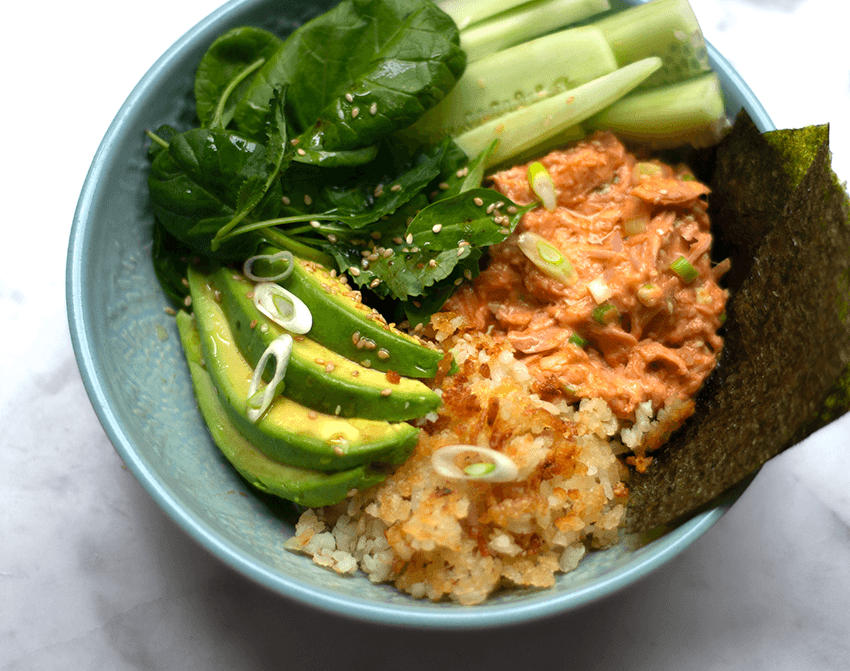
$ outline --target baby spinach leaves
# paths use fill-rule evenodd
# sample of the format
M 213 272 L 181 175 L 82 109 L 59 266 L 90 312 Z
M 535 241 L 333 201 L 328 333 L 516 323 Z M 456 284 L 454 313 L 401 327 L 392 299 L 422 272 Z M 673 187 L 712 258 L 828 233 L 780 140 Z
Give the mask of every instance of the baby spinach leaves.
M 236 261 L 251 255 L 260 243 L 268 244 L 351 271 L 352 280 L 382 297 L 398 300 L 411 319 L 425 320 L 463 280 L 475 277 L 485 247 L 501 241 L 513 230 L 525 210 L 495 192 L 480 188 L 487 152 L 471 161 L 452 140 L 413 148 L 393 134 L 409 126 L 449 92 L 466 67 L 454 21 L 427 0 L 344 0 L 333 9 L 302 26 L 285 40 L 255 27 L 236 28 L 216 39 L 200 62 L 195 83 L 196 106 L 200 127 L 181 132 L 163 126 L 151 136 L 149 187 L 156 220 L 156 267 L 170 297 L 179 300 L 182 288 L 176 280 L 188 251 Z

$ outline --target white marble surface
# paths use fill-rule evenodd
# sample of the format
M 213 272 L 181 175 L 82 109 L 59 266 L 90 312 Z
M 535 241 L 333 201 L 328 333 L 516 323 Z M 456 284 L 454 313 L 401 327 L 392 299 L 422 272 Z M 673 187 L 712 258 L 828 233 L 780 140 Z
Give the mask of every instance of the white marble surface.
M 89 404 L 73 358 L 64 306 L 65 249 L 76 200 L 89 163 L 108 124 L 135 83 L 170 44 L 218 4 L 215 0 L 149 0 L 145 3 L 50 0 L 4 8 L 3 59 L 3 268 L 0 272 L 0 446 L 0 666 L 1 670 L 84 669 L 355 669 L 510 668 L 539 661 L 540 668 L 649 669 L 848 669 L 850 660 L 850 416 L 770 462 L 728 515 L 683 555 L 627 591 L 575 613 L 498 631 L 467 633 L 392 631 L 316 612 L 273 595 L 235 574 L 197 546 L 160 511 L 114 453 Z M 850 53 L 846 33 L 847 8 L 832 0 L 691 0 L 708 37 L 744 76 L 780 128 L 831 122 L 834 166 L 841 179 L 850 179 Z

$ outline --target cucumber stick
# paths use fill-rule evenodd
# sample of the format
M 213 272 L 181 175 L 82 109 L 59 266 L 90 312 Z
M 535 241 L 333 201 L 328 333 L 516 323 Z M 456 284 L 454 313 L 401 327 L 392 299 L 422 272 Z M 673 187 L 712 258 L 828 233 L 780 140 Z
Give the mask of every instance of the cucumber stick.
M 438 7 L 452 18 L 460 30 L 479 22 L 527 3 L 532 0 L 442 0 L 436 3 Z
M 595 27 L 587 26 L 560 31 L 490 55 L 469 65 L 464 74 L 447 97 L 423 116 L 409 132 L 426 141 L 431 141 L 445 134 L 456 136 L 500 115 L 574 88 L 618 69 L 617 62 L 603 34 Z M 561 59 L 552 57 L 559 53 L 568 54 L 569 58 Z
M 678 83 L 634 92 L 624 97 L 588 120 L 584 124 L 587 129 L 610 129 L 625 139 L 660 148 L 682 145 L 688 143 L 698 147 L 715 143 L 728 124 L 725 114 L 725 107 L 719 80 L 713 72 Z
M 653 73 L 661 67 L 661 60 L 655 56 L 633 63 L 571 90 L 501 116 L 456 137 L 455 141 L 468 156 L 477 156 L 495 139 L 499 140 L 499 144 L 489 157 L 488 165 L 496 165 L 539 144 L 548 138 L 558 135 L 602 110 L 632 90 Z
M 609 9 L 610 5 L 608 0 L 534 0 L 516 8 L 470 26 L 462 30 L 460 36 L 461 46 L 465 52 L 469 63 L 506 48 L 523 43 L 561 28 L 590 18 Z
M 710 71 L 706 45 L 698 22 L 688 0 L 653 0 L 646 3 L 615 13 L 593 22 L 594 26 L 601 30 L 611 47 L 619 65 L 623 66 L 651 56 L 659 56 L 662 60 L 662 67 L 642 84 L 643 89 L 682 81 Z

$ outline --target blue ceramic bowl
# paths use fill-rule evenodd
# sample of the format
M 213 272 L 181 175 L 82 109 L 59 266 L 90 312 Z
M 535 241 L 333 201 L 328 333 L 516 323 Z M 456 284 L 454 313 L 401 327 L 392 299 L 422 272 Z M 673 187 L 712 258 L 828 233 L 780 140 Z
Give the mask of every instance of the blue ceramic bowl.
M 376 622 L 445 628 L 480 627 L 520 622 L 576 608 L 606 596 L 638 580 L 676 556 L 715 524 L 735 498 L 731 496 L 636 551 L 621 546 L 588 555 L 577 570 L 561 577 L 550 591 L 507 591 L 474 608 L 413 599 L 386 585 L 373 585 L 363 576 L 343 577 L 315 566 L 309 558 L 282 549 L 294 528 L 264 500 L 256 497 L 218 452 L 199 417 L 173 319 L 165 314 L 166 299 L 159 287 L 150 261 L 152 213 L 147 194 L 144 130 L 167 122 L 185 126 L 193 121 L 192 81 L 197 63 L 212 40 L 231 27 L 248 23 L 281 30 L 315 13 L 317 3 L 304 0 L 286 2 L 286 19 L 269 20 L 282 6 L 274 0 L 233 0 L 200 22 L 165 53 L 137 85 L 112 122 L 96 154 L 81 194 L 72 227 L 67 266 L 67 301 L 72 338 L 80 370 L 93 407 L 120 456 L 157 503 L 193 538 L 237 571 L 283 595 L 332 612 Z M 732 116 L 743 106 L 762 131 L 774 128 L 760 103 L 729 64 L 709 45 L 710 60 L 721 79 Z

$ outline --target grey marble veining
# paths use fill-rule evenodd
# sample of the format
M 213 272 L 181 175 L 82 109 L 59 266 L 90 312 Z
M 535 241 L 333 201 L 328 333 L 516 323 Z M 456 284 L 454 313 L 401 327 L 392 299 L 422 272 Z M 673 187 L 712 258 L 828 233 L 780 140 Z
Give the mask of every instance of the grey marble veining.
M 843 418 L 769 463 L 729 513 L 680 557 L 620 594 L 571 614 L 494 632 L 444 633 L 395 630 L 346 620 L 283 599 L 239 576 L 203 550 L 164 515 L 117 457 L 89 404 L 73 358 L 64 307 L 64 259 L 72 212 L 90 160 L 114 113 L 148 67 L 174 40 L 217 5 L 216 1 L 150 2 L 138 5 L 82 0 L 72 5 L 51 0 L 40 4 L 16 3 L 1 46 L 7 69 L 4 104 L 4 265 L 0 279 L 0 499 L 0 671 L 62 670 L 355 669 L 513 668 L 534 663 L 542 668 L 714 670 L 846 670 L 850 651 L 850 418 Z M 691 0 L 707 37 L 745 78 L 780 128 L 830 122 L 835 170 L 843 180 L 850 178 L 850 58 L 843 5 L 829 0 Z M 32 30 L 38 30 L 45 48 L 32 49 Z

